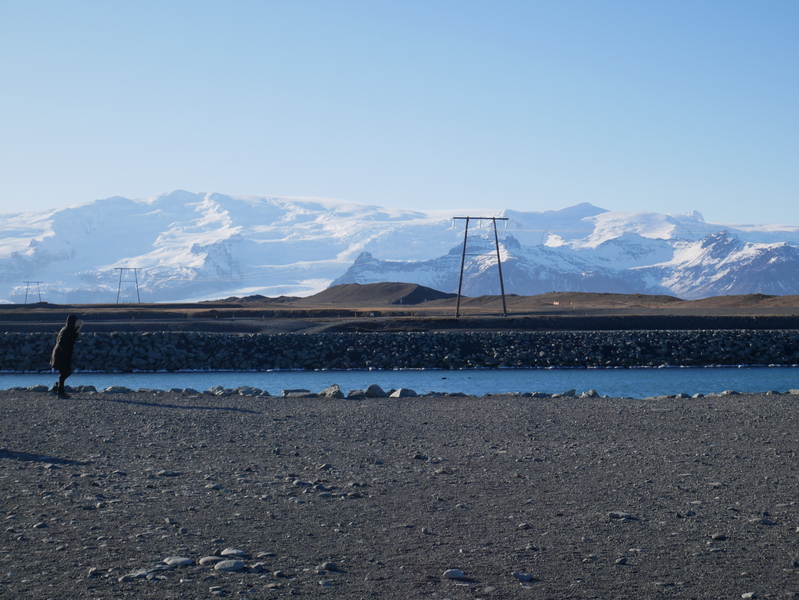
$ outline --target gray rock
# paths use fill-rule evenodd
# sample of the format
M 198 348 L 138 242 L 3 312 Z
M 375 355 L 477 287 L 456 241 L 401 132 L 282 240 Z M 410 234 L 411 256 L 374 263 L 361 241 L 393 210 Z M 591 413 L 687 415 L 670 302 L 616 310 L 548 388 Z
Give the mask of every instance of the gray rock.
M 325 398 L 334 398 L 341 399 L 345 397 L 344 393 L 337 384 L 334 384 L 318 393 L 318 396 Z
M 447 579 L 456 580 L 462 580 L 466 579 L 465 574 L 459 569 L 447 569 L 443 574 L 443 578 Z
M 234 393 L 243 396 L 256 396 L 263 395 L 263 391 L 257 388 L 249 386 L 240 386 L 233 390 Z
M 218 571 L 231 572 L 236 572 L 244 570 L 245 566 L 245 562 L 238 560 L 223 560 L 215 564 L 214 569 Z
M 313 393 L 306 389 L 283 389 L 281 392 L 282 397 L 317 397 L 317 394 Z
M 394 398 L 415 397 L 418 395 L 414 390 L 407 388 L 400 388 L 391 393 L 390 397 Z
M 193 558 L 185 557 L 171 556 L 163 559 L 162 563 L 175 567 L 181 567 L 190 566 L 194 564 Z
M 627 521 L 628 520 L 632 520 L 633 518 L 631 514 L 627 512 L 621 511 L 612 511 L 607 514 L 610 519 Z
M 379 385 L 375 384 L 370 384 L 367 388 L 364 393 L 365 396 L 371 398 L 384 398 L 389 396 Z

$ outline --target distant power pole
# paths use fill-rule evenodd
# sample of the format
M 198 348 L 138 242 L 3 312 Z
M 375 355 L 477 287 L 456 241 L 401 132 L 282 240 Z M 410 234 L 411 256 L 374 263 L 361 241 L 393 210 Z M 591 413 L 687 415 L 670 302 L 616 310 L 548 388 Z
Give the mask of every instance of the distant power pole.
M 27 304 L 28 292 L 30 286 L 36 283 L 39 300 L 40 303 L 41 301 L 41 293 L 39 285 L 44 282 L 38 281 L 25 281 L 26 286 L 25 301 L 24 303 Z
M 138 268 L 120 267 L 122 268 L 114 268 L 120 272 L 120 274 L 117 299 L 117 303 L 119 303 L 121 291 L 121 285 L 123 281 L 128 282 L 134 282 L 136 290 L 137 296 L 137 302 L 141 303 L 139 291 L 137 272 L 142 269 Z M 123 279 L 123 273 L 127 272 L 132 270 L 133 274 L 133 279 Z
M 490 217 L 470 217 L 455 217 L 452 219 L 461 220 L 465 220 L 465 226 L 458 290 L 456 306 L 456 318 L 460 317 L 460 302 L 461 296 L 463 275 L 465 262 L 469 225 L 470 220 L 482 221 L 487 220 L 492 221 L 493 225 L 500 283 L 503 311 L 503 316 L 507 316 L 507 312 L 503 278 L 501 264 L 501 258 L 498 241 L 497 225 L 497 221 L 508 221 L 508 218 Z

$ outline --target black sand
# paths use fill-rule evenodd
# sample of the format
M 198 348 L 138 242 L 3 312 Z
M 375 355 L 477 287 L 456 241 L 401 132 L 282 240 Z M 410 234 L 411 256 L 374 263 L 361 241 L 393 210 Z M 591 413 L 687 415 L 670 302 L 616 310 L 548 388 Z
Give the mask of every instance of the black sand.
M 742 395 L 696 399 L 531 399 L 506 396 L 348 400 L 183 396 L 175 394 L 76 394 L 67 401 L 45 393 L 2 391 L 0 457 L 0 598 L 277 598 L 285 596 L 344 598 L 782 598 L 799 590 L 799 485 L 796 459 L 799 397 L 788 395 Z M 244 571 L 223 572 L 196 563 L 227 548 L 244 551 Z M 193 566 L 156 571 L 153 566 L 169 556 L 192 558 Z M 447 569 L 460 569 L 465 579 L 444 579 Z

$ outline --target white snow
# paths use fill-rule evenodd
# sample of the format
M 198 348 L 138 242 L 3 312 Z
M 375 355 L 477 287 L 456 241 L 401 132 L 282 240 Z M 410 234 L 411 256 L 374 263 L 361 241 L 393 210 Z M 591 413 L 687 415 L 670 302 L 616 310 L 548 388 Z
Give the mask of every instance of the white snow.
M 497 223 L 504 262 L 508 261 L 510 293 L 529 293 L 538 287 L 579 286 L 583 280 L 601 277 L 605 286 L 637 286 L 643 291 L 693 293 L 686 269 L 696 281 L 708 279 L 710 275 L 697 276 L 696 268 L 719 269 L 719 259 L 701 243 L 710 235 L 726 231 L 744 243 L 728 259 L 730 273 L 764 253 L 791 253 L 799 241 L 799 228 L 748 225 L 738 228 L 708 223 L 695 210 L 687 215 L 610 211 L 585 203 L 557 211 L 528 212 L 488 209 L 419 212 L 328 199 L 244 196 L 176 191 L 169 194 L 134 200 L 118 197 L 44 211 L 0 215 L 0 302 L 23 302 L 27 281 L 41 281 L 42 298 L 49 302 L 114 302 L 120 285 L 120 267 L 137 268 L 142 301 L 184 301 L 259 294 L 270 296 L 314 294 L 345 274 L 363 250 L 372 253 L 375 262 L 357 277 L 378 280 L 395 277 L 443 289 L 456 285 L 465 223 L 454 216 L 505 217 L 510 220 Z M 491 221 L 470 221 L 468 252 L 483 255 L 469 258 L 474 267 L 473 289 L 479 291 L 480 276 L 492 281 L 496 262 Z

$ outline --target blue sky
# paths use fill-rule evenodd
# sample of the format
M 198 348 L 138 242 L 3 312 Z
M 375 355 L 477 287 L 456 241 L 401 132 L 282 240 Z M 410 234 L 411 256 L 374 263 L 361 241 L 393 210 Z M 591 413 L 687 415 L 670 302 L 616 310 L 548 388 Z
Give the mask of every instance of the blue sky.
M 135 199 L 181 189 L 242 195 L 314 196 L 419 210 L 485 208 L 550 211 L 586 201 L 607 209 L 683 213 L 698 209 L 709 222 L 799 224 L 799 3 L 795 1 L 470 1 L 466 0 L 211 2 L 201 0 L 116 2 L 6 1 L 0 21 L 0 212 L 49 208 L 119 195 Z

